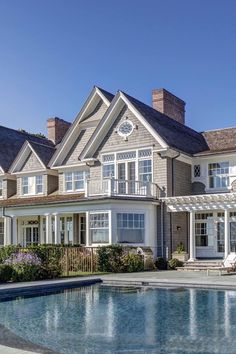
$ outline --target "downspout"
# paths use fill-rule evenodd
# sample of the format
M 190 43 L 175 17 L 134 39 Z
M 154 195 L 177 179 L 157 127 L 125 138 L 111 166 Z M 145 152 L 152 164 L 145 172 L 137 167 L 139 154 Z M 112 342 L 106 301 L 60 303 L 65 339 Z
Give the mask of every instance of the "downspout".
M 11 237 L 11 242 L 12 244 L 13 232 L 13 223 L 12 221 L 13 217 L 9 215 L 6 215 L 5 212 L 5 207 L 2 207 L 2 217 L 7 218 L 11 219 L 10 220 L 10 223 L 11 227 L 10 225 Z M 6 235 L 3 236 L 6 237 Z
M 171 163 L 171 174 L 172 180 L 171 187 L 172 197 L 176 196 L 175 195 L 175 183 L 174 176 L 175 178 L 174 167 L 174 160 L 175 160 L 180 156 L 180 152 L 178 152 L 178 154 L 172 158 Z M 170 253 L 171 255 L 173 251 L 173 234 L 172 217 L 172 213 L 170 213 L 170 244 L 171 248 Z

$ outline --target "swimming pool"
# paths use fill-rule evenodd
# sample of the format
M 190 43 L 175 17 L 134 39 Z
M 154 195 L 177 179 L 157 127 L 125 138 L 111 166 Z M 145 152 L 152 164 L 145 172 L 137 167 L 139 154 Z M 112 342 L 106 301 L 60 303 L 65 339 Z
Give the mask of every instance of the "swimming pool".
M 51 349 L 56 353 L 70 354 L 81 353 L 179 353 L 205 353 L 224 353 L 231 354 L 236 353 L 236 292 L 192 289 L 174 289 L 120 288 L 96 285 L 67 290 L 45 296 L 18 298 L 14 300 L 0 302 L 0 324 L 9 329 L 12 333 L 36 344 Z

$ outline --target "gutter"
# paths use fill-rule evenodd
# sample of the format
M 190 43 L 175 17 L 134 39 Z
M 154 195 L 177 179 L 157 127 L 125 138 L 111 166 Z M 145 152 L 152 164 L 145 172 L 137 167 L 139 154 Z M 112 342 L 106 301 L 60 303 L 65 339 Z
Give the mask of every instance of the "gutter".
M 5 212 L 5 207 L 2 207 L 2 217 L 7 218 L 11 219 L 10 220 L 10 226 L 11 224 L 10 228 L 11 234 L 11 240 L 13 237 L 13 223 L 12 221 L 13 217 L 9 215 L 6 215 Z M 6 241 L 6 236 L 4 231 L 4 237 Z

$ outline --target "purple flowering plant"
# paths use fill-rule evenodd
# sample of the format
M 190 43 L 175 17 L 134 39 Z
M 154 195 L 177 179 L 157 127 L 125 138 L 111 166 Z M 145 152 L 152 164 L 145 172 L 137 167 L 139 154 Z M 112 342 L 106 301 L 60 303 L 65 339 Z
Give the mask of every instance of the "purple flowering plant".
M 35 254 L 28 252 L 29 253 L 17 252 L 16 253 L 12 253 L 10 257 L 4 261 L 4 264 L 15 266 L 13 265 L 18 265 L 37 266 L 41 266 L 41 259 Z

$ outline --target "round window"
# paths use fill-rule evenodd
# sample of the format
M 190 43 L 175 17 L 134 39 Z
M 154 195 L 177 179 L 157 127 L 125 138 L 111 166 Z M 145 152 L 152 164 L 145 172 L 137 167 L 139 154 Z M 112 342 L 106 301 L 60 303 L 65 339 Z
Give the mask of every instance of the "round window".
M 134 127 L 133 123 L 129 120 L 126 120 L 124 121 L 119 125 L 118 132 L 119 135 L 122 136 L 126 137 L 130 135 L 133 131 Z

